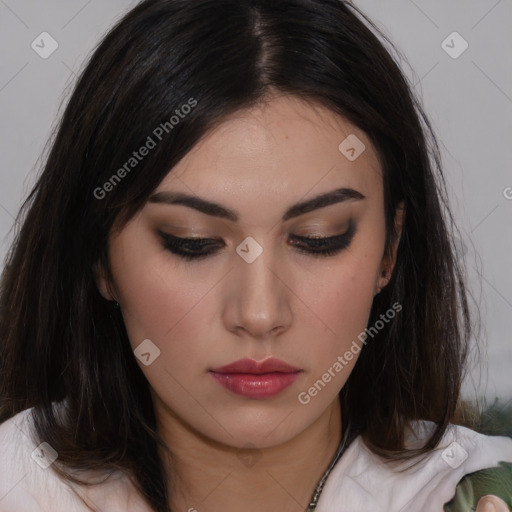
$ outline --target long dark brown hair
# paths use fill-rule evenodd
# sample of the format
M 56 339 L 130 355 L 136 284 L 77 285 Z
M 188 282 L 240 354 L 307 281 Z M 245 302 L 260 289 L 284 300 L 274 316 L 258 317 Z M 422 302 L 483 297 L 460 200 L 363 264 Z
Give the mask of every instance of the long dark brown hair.
M 387 286 L 374 298 L 369 323 L 373 324 L 396 301 L 404 307 L 366 346 L 340 394 L 343 421 L 357 425 L 365 442 L 374 452 L 390 459 L 401 459 L 428 452 L 437 445 L 456 410 L 470 334 L 470 320 L 463 271 L 453 241 L 454 224 L 448 204 L 436 138 L 409 81 L 385 46 L 392 43 L 351 3 L 335 0 L 144 0 L 124 16 L 98 45 L 78 80 L 51 142 L 40 177 L 19 211 L 15 240 L 7 256 L 0 285 L 0 423 L 27 408 L 33 408 L 36 437 L 49 443 L 59 453 L 60 468 L 121 469 L 130 475 L 155 512 L 169 512 L 168 478 L 159 454 L 160 445 L 148 383 L 136 362 L 120 313 L 98 293 L 93 267 L 99 261 L 110 275 L 107 242 L 115 226 L 121 228 L 144 204 L 169 171 L 210 130 L 232 112 L 255 105 L 270 91 L 293 95 L 326 107 L 363 129 L 378 151 L 383 171 L 387 255 L 398 235 L 393 229 L 395 209 L 403 199 L 406 213 L 393 272 Z M 149 154 L 100 198 L 98 191 L 153 133 L 191 99 L 196 105 L 166 132 Z M 415 418 L 435 422 L 435 429 L 420 451 L 403 450 L 404 429 Z M 66 404 L 60 417 L 52 404 Z

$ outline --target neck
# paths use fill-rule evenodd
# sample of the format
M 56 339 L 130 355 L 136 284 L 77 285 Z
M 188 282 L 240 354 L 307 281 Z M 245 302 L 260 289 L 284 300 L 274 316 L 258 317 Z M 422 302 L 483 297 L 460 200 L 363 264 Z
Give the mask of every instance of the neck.
M 281 444 L 266 448 L 249 448 L 241 449 L 222 444 L 205 437 L 170 415 L 158 415 L 160 433 L 170 450 L 173 460 L 165 458 L 170 479 L 169 486 L 171 511 L 196 512 L 238 512 L 242 509 L 247 512 L 295 512 L 306 511 L 317 485 L 335 454 L 341 440 L 341 412 L 337 398 L 315 422 L 297 436 Z

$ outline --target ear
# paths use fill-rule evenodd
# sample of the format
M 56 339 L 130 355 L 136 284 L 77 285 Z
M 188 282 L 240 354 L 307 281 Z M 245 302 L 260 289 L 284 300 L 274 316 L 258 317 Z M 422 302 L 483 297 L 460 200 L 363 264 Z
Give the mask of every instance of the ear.
M 405 212 L 404 201 L 401 201 L 395 210 L 394 229 L 396 234 L 396 238 L 391 249 L 386 252 L 382 260 L 376 284 L 376 290 L 375 294 L 379 293 L 383 287 L 387 285 L 393 272 L 396 262 L 398 246 L 401 238 L 403 225 L 405 218 Z
M 100 293 L 106 300 L 111 301 L 116 300 L 111 290 L 112 284 L 108 278 L 103 264 L 99 260 L 93 267 L 93 271 L 97 287 Z

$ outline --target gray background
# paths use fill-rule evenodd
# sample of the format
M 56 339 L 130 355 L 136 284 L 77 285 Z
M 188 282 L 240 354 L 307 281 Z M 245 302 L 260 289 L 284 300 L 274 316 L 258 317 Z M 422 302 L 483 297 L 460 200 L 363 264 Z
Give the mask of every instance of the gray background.
M 481 311 L 484 331 L 479 342 L 482 350 L 465 385 L 465 395 L 471 397 L 476 392 L 492 400 L 497 395 L 506 402 L 512 398 L 512 347 L 510 331 L 512 312 L 512 273 L 510 269 L 512 246 L 512 38 L 510 28 L 512 20 L 512 0 L 460 0 L 447 2 L 440 0 L 356 0 L 355 4 L 371 17 L 399 48 L 402 67 L 412 82 L 432 122 L 440 141 L 453 212 L 462 235 L 458 243 L 466 249 L 468 276 L 474 298 Z M 117 0 L 0 0 L 0 127 L 0 257 L 2 262 L 12 237 L 13 220 L 39 169 L 41 153 L 82 64 L 107 29 L 137 2 Z M 42 32 L 48 32 L 58 43 L 57 51 L 44 60 L 30 46 Z M 455 30 L 469 43 L 468 49 L 457 58 L 453 58 L 442 48 L 442 42 Z M 451 53 L 462 48 L 460 39 L 448 38 Z

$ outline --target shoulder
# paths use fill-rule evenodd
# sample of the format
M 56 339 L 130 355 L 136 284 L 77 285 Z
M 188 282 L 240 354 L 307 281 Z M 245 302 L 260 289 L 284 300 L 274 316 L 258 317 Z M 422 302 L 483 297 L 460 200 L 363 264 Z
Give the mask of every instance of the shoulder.
M 68 512 L 82 512 L 94 510 L 108 510 L 112 512 L 127 512 L 131 510 L 144 511 L 149 510 L 139 500 L 137 494 L 126 477 L 119 472 L 110 475 L 103 483 L 92 486 L 80 486 L 63 479 L 52 467 L 58 458 L 58 453 L 47 443 L 37 443 L 33 441 L 31 408 L 19 413 L 0 425 L 0 512 L 22 511 L 27 512 L 48 512 L 56 510 L 64 510 Z
M 0 512 L 18 510 L 23 510 L 29 512 L 41 512 L 48 509 L 49 504 L 45 503 L 43 492 L 37 492 L 43 489 L 47 490 L 60 491 L 58 503 L 69 496 L 62 495 L 64 490 L 57 485 L 57 479 L 49 469 L 53 453 L 49 448 L 43 446 L 39 447 L 34 444 L 30 435 L 31 423 L 31 408 L 19 413 L 0 425 L 0 458 L 2 462 L 0 466 Z M 68 510 L 75 510 L 71 506 Z
M 386 512 L 406 510 L 426 512 L 460 511 L 475 510 L 471 508 L 455 508 L 445 509 L 444 505 L 452 501 L 459 489 L 464 477 L 472 478 L 482 470 L 499 471 L 500 478 L 510 479 L 508 483 L 508 489 L 512 488 L 512 470 L 509 476 L 506 472 L 510 467 L 499 462 L 512 463 L 512 438 L 497 436 L 487 436 L 461 426 L 450 425 L 438 446 L 428 454 L 416 460 L 417 464 L 405 463 L 387 463 L 368 449 L 360 437 L 356 438 L 330 474 L 317 507 L 317 512 L 335 512 L 349 509 L 353 512 L 361 512 L 369 510 Z M 433 429 L 434 423 L 419 421 L 412 424 L 407 436 L 407 446 L 412 448 L 420 445 Z M 483 494 L 493 494 L 493 488 L 487 484 L 482 487 Z

